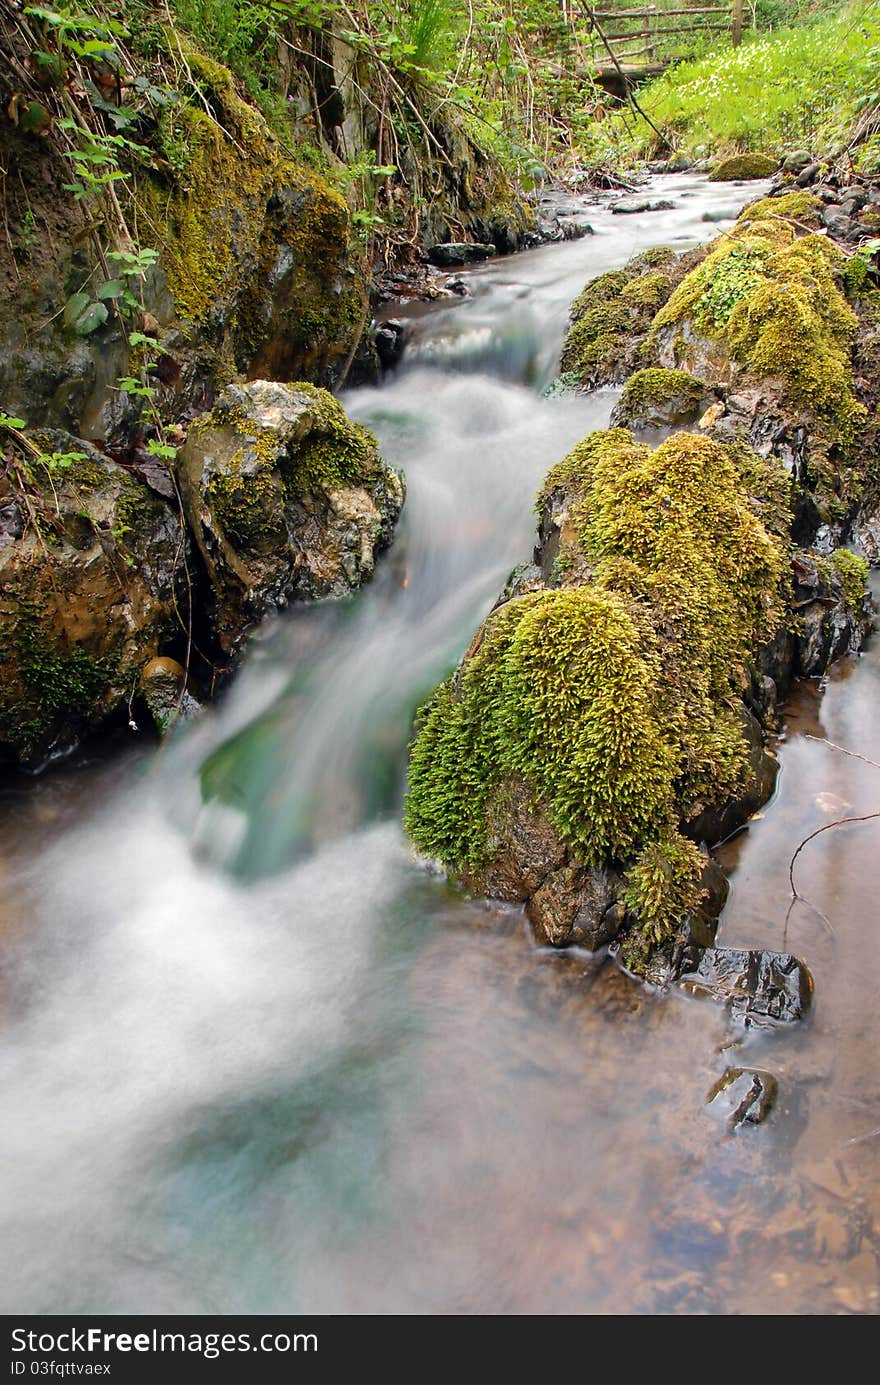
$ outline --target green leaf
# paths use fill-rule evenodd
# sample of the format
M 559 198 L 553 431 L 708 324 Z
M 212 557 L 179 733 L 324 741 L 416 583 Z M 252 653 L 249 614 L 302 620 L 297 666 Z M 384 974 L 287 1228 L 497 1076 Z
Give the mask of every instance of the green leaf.
M 6 413 L 0 412 L 0 426 L 16 430 L 24 429 L 27 425 L 25 420 L 14 416 L 7 415 Z
M 65 323 L 77 334 L 84 336 L 92 333 L 105 323 L 110 315 L 105 303 L 94 300 L 86 293 L 77 293 L 67 302 L 64 312 Z
M 107 280 L 99 286 L 97 290 L 97 299 L 102 300 L 115 299 L 121 295 L 125 288 L 124 280 L 119 279 Z

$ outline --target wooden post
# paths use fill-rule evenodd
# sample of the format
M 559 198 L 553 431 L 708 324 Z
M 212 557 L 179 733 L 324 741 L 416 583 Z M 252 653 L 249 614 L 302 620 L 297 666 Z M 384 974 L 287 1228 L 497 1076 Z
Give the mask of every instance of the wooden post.
M 743 0 L 733 0 L 732 15 L 732 40 L 733 46 L 739 46 L 742 38 L 743 8 Z

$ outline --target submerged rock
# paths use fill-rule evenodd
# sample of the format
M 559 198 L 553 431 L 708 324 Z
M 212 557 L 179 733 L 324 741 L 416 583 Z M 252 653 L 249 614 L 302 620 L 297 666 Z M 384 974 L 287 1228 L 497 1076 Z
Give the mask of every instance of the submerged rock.
M 812 976 L 803 962 L 788 954 L 767 951 L 718 948 L 704 948 L 686 952 L 682 959 L 679 978 L 683 986 L 695 993 L 706 995 L 726 1003 L 734 1016 L 748 1025 L 786 1023 L 801 1019 L 810 1008 L 814 986 Z
M 777 1079 L 768 1072 L 729 1067 L 707 1095 L 707 1107 L 713 1115 L 725 1121 L 732 1129 L 744 1123 L 759 1124 L 766 1119 L 776 1102 L 778 1091 Z
M 338 401 L 325 391 L 309 385 L 256 381 L 228 387 L 210 413 L 193 424 L 179 459 L 179 480 L 187 519 L 203 557 L 213 591 L 215 628 L 223 649 L 232 650 L 246 628 L 265 613 L 294 599 L 340 596 L 371 577 L 377 552 L 389 542 L 403 503 L 404 485 L 400 475 L 382 462 L 375 439 L 365 428 L 350 421 Z
M 0 546 L 0 744 L 11 757 L 31 767 L 71 750 L 85 733 L 128 705 L 136 692 L 143 662 L 180 636 L 179 614 L 187 609 L 185 570 L 187 543 L 177 511 L 125 469 L 80 440 L 52 430 L 39 436 L 47 464 L 22 455 L 9 475 L 6 509 L 19 517 Z
M 674 201 L 663 199 L 653 200 L 649 198 L 641 199 L 622 199 L 612 204 L 611 209 L 612 214 L 628 215 L 674 209 L 676 205 Z

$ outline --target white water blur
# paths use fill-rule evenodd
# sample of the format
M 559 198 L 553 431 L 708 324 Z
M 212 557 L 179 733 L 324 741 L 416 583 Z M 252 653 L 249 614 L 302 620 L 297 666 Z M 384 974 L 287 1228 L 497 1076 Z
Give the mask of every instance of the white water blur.
M 343 606 L 290 610 L 260 634 L 229 696 L 101 801 L 75 789 L 48 830 L 11 833 L 3 887 L 11 926 L 3 950 L 0 1074 L 3 1095 L 0 1302 L 6 1311 L 260 1311 L 338 1306 L 334 1294 L 346 1239 L 374 1215 L 398 1220 L 391 1284 L 348 1286 L 341 1307 L 440 1309 L 454 1301 L 455 1265 L 447 1259 L 422 1283 L 382 1169 L 383 1113 L 418 1077 L 419 1006 L 403 998 L 409 972 L 438 914 L 451 907 L 445 887 L 415 868 L 397 825 L 405 748 L 414 705 L 459 656 L 514 565 L 531 557 L 534 495 L 543 474 L 579 437 L 606 422 L 612 396 L 544 400 L 535 391 L 553 375 L 568 305 L 587 279 L 657 242 L 693 243 L 718 229 L 700 220 L 707 209 L 736 211 L 748 192 L 679 178 L 676 211 L 624 219 L 597 208 L 595 237 L 509 259 L 471 275 L 475 298 L 419 318 L 410 363 L 382 388 L 349 393 L 348 410 L 376 430 L 387 458 L 407 471 L 408 498 L 399 534 L 370 588 Z M 522 1115 L 533 1145 L 544 1137 L 539 1109 Z M 428 1183 L 441 1198 L 447 1175 L 435 1166 Z M 696 1025 L 710 1040 L 718 1021 L 703 1012 Z

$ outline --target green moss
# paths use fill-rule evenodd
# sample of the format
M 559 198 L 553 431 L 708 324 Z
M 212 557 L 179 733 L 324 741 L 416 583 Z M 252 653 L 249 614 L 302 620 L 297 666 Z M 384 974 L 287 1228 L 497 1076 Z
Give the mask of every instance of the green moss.
M 642 834 L 658 827 L 664 818 L 674 769 L 673 757 L 650 713 L 657 676 L 656 658 L 644 653 L 636 620 L 626 601 L 614 592 L 578 588 L 527 594 L 503 605 L 486 623 L 480 648 L 456 677 L 443 684 L 425 710 L 411 760 L 405 826 L 422 850 L 458 865 L 478 865 L 485 850 L 485 804 L 505 774 L 520 774 L 549 802 L 551 819 L 566 837 L 577 842 L 587 859 L 627 855 Z
M 271 551 L 284 537 L 282 513 L 283 494 L 269 471 L 256 471 L 243 475 L 240 471 L 225 475 L 214 475 L 209 484 L 207 494 L 209 507 L 219 520 L 227 536 L 235 546 L 252 552 Z
M 216 344 L 219 389 L 256 360 L 264 377 L 288 379 L 300 373 L 317 377 L 343 360 L 363 325 L 366 294 L 346 199 L 319 174 L 286 158 L 260 112 L 241 99 L 228 69 L 188 47 L 185 56 L 210 109 L 193 102 L 164 115 L 162 133 L 168 164 L 166 174 L 141 178 L 137 191 L 138 216 L 144 239 L 157 247 L 178 314 L 194 323 Z M 270 354 L 262 360 L 270 318 L 272 322 Z M 283 287 L 273 282 L 281 258 Z
M 627 873 L 623 897 L 627 909 L 636 917 L 643 939 L 659 943 L 699 905 L 704 895 L 701 883 L 705 861 L 697 846 L 676 832 L 660 840 L 651 842 L 644 847 Z
M 534 592 L 509 601 L 490 616 L 457 674 L 446 681 L 423 710 L 412 750 L 405 822 L 418 848 L 458 869 L 481 867 L 487 860 L 486 803 L 510 775 L 526 781 L 578 858 L 596 864 L 612 860 L 629 864 L 633 906 L 655 937 L 661 928 L 662 890 L 668 886 L 666 922 L 695 903 L 695 853 L 676 837 L 675 822 L 739 788 L 748 760 L 738 710 L 752 650 L 779 628 L 784 608 L 787 543 L 767 531 L 755 510 L 779 497 L 781 467 L 750 454 L 746 485 L 738 449 L 689 434 L 677 434 L 652 451 L 621 429 L 589 435 L 549 474 L 538 500 L 541 510 L 555 496 L 567 505 L 569 524 L 559 557 L 564 570 L 571 545 L 590 575 L 587 584 Z
M 184 106 L 178 116 L 183 144 L 187 151 L 187 168 L 169 188 L 154 180 L 146 180 L 139 189 L 139 201 L 147 230 L 157 245 L 178 312 L 184 317 L 201 322 L 250 257 L 256 257 L 267 202 L 273 185 L 278 159 L 264 132 L 249 130 L 244 153 L 230 133 L 199 106 Z
M 780 377 L 785 383 L 785 400 L 796 407 L 809 409 L 834 427 L 833 441 L 843 448 L 851 445 L 866 411 L 855 397 L 851 357 L 858 324 L 836 281 L 846 257 L 827 237 L 813 234 L 802 235 L 786 220 L 751 220 L 747 211 L 730 234 L 720 238 L 705 260 L 686 277 L 654 319 L 653 332 L 689 318 L 706 335 L 724 338 L 733 357 L 759 377 Z
M 361 484 L 378 475 L 380 460 L 377 440 L 369 430 L 349 418 L 340 402 L 327 391 L 304 383 L 295 386 L 312 400 L 315 423 L 304 443 L 296 452 L 294 469 L 289 475 L 282 472 L 286 485 L 295 490 L 323 490 Z
M 778 159 L 761 153 L 746 153 L 727 158 L 717 165 L 710 175 L 710 181 L 731 181 L 754 180 L 769 177 L 778 167 Z
M 667 299 L 682 276 L 702 256 L 702 250 L 682 257 L 669 247 L 659 246 L 634 256 L 623 269 L 607 272 L 586 285 L 571 307 L 572 325 L 563 344 L 561 368 L 566 375 L 577 377 L 583 387 L 620 378 L 634 361 L 646 365 L 651 363 L 652 355 L 644 340 L 654 316 Z
M 697 408 L 706 391 L 705 384 L 685 371 L 658 367 L 642 369 L 630 376 L 624 388 L 620 403 L 621 412 L 625 415 L 634 416 L 649 406 L 663 404 L 680 398 L 686 406 Z
M 668 299 L 673 287 L 673 282 L 669 274 L 661 270 L 652 270 L 627 283 L 621 290 L 621 298 L 624 303 L 647 307 L 656 310 Z
M 626 268 L 606 272 L 588 283 L 575 300 L 570 311 L 571 322 L 577 323 L 591 311 L 600 306 L 613 303 L 626 285 L 630 283 L 632 276 Z
M 786 219 L 812 229 L 819 226 L 822 203 L 807 191 L 797 191 L 779 197 L 762 199 L 746 208 L 739 218 L 741 222 L 780 219 Z
M 864 559 L 847 549 L 839 548 L 832 553 L 830 560 L 842 584 L 845 604 L 850 613 L 858 614 L 863 610 L 865 597 L 867 592 L 868 564 Z
M 41 609 L 37 599 L 18 599 L 12 619 L 4 613 L 6 635 L 14 652 L 15 677 L 0 695 L 0 737 L 13 747 L 24 762 L 44 753 L 47 738 L 62 718 L 66 723 L 89 713 L 106 689 L 113 673 L 112 660 L 96 659 L 82 648 L 64 646 L 46 637 L 40 627 Z

